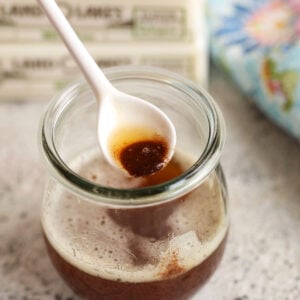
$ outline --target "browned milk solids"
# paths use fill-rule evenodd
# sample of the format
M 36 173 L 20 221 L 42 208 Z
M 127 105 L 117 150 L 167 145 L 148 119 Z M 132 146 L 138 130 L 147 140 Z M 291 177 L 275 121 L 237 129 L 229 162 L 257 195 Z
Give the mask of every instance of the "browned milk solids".
M 44 204 L 43 225 L 48 249 L 53 262 L 59 272 L 75 291 L 89 299 L 123 300 L 128 299 L 155 299 L 172 300 L 187 299 L 205 282 L 215 269 L 221 258 L 226 240 L 227 224 L 224 204 L 215 173 L 214 173 L 198 188 L 184 197 L 171 202 L 146 208 L 126 209 L 110 209 L 99 207 L 78 199 L 67 192 L 53 191 Z M 147 186 L 163 182 L 179 175 L 190 165 L 189 156 L 177 153 L 171 161 L 161 172 L 142 178 L 128 178 L 113 169 L 95 152 L 85 154 L 73 162 L 73 167 L 80 175 L 105 186 L 128 188 Z
M 114 130 L 110 136 L 109 145 L 110 150 L 114 158 L 121 168 L 125 169 L 129 175 L 136 177 L 143 176 L 147 176 L 155 173 L 162 169 L 166 165 L 167 161 L 166 160 L 168 152 L 168 143 L 164 138 L 149 128 L 146 128 L 134 126 L 122 126 L 121 128 Z

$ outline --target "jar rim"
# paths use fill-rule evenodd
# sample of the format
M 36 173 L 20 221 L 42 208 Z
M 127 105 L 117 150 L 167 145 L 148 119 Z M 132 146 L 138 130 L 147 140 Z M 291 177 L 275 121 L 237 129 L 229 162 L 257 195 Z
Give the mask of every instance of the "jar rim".
M 72 192 L 78 194 L 91 201 L 111 206 L 123 206 L 128 207 L 147 206 L 173 200 L 191 191 L 203 181 L 219 163 L 221 153 L 225 140 L 225 125 L 223 116 L 213 98 L 203 89 L 190 80 L 170 71 L 154 67 L 142 66 L 119 66 L 103 69 L 107 77 L 114 80 L 127 78 L 143 79 L 164 82 L 173 85 L 200 99 L 202 103 L 208 122 L 208 128 L 209 132 L 206 145 L 201 155 L 193 165 L 181 175 L 163 183 L 147 187 L 123 189 L 102 186 L 87 180 L 80 176 L 70 169 L 61 157 L 56 149 L 53 137 L 53 129 L 49 124 L 54 115 L 61 114 L 68 103 L 63 102 L 64 95 L 74 93 L 81 87 L 88 87 L 87 83 L 82 79 L 75 82 L 66 87 L 62 92 L 52 98 L 46 109 L 40 125 L 40 148 L 47 166 L 51 174 L 61 183 Z

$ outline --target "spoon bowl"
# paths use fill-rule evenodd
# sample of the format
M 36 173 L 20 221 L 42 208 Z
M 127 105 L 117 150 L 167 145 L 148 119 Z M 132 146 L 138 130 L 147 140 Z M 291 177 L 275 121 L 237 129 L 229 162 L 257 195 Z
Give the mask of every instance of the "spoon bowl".
M 99 106 L 98 135 L 99 143 L 106 160 L 112 165 L 118 168 L 124 169 L 118 156 L 120 151 L 116 151 L 116 145 L 113 143 L 118 143 L 118 147 L 128 146 L 139 141 L 148 142 L 148 146 L 150 140 L 161 143 L 153 148 L 145 147 L 140 147 L 141 151 L 135 159 L 135 163 L 143 167 L 146 161 L 151 164 L 150 160 L 158 155 L 157 150 L 161 150 L 164 143 L 163 151 L 158 168 L 150 169 L 149 174 L 146 171 L 144 175 L 149 175 L 158 170 L 165 166 L 172 157 L 176 142 L 176 133 L 173 124 L 165 114 L 155 106 L 144 100 L 124 93 L 114 88 L 84 46 L 54 0 L 38 0 L 40 5 L 57 31 L 75 60 L 92 89 Z M 122 136 L 122 140 L 114 138 L 119 132 Z M 129 151 L 134 150 L 130 148 Z
M 172 158 L 174 151 L 176 139 L 175 140 L 176 134 L 175 129 L 171 121 L 163 114 L 161 110 L 151 103 L 136 97 L 135 97 L 116 90 L 109 95 L 110 99 L 102 99 L 99 106 L 98 133 L 98 137 L 103 153 L 110 164 L 120 167 L 118 161 L 113 154 L 114 145 L 109 141 L 114 140 L 119 144 L 125 145 L 144 140 L 165 140 L 168 150 L 164 158 L 164 163 L 166 163 Z M 114 136 L 119 132 L 122 136 L 122 142 Z

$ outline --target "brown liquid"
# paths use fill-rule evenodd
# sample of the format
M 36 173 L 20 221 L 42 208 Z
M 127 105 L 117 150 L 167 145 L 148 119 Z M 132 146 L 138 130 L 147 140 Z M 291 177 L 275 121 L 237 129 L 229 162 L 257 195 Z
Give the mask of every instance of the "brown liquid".
M 206 259 L 199 265 L 185 273 L 174 278 L 152 282 L 136 283 L 121 282 L 103 279 L 99 277 L 93 276 L 75 267 L 63 259 L 55 250 L 45 238 L 46 244 L 51 260 L 59 273 L 68 285 L 79 295 L 90 300 L 177 300 L 186 300 L 194 294 L 209 278 L 213 274 L 219 263 L 223 254 L 226 242 L 226 235 L 222 242 L 216 250 Z M 169 277 L 174 272 L 182 272 L 177 262 L 175 255 L 165 272 L 165 277 Z
M 166 165 L 166 161 L 168 150 L 168 144 L 162 137 L 148 128 L 127 127 L 123 127 L 115 130 L 111 135 L 110 142 L 109 142 L 111 151 L 116 161 L 127 171 L 129 175 L 136 177 L 143 176 L 148 176 L 161 170 Z
M 76 293 L 90 300 L 158 300 L 184 300 L 189 298 L 203 285 L 215 270 L 221 259 L 226 241 L 226 233 L 220 243 L 210 255 L 193 268 L 185 268 L 180 261 L 180 257 L 176 251 L 172 251 L 169 256 L 165 258 L 165 263 L 161 264 L 155 280 L 150 280 L 134 282 L 125 280 L 116 276 L 114 280 L 99 277 L 86 272 L 62 257 L 52 245 L 45 234 L 45 240 L 50 257 L 54 265 L 62 277 Z M 195 194 L 196 198 L 187 196 L 173 201 L 145 208 L 127 209 L 106 209 L 104 213 L 115 228 L 125 228 L 131 237 L 123 245 L 132 255 L 130 263 L 133 268 L 142 269 L 150 264 L 156 266 L 160 264 L 159 258 L 161 249 L 155 254 L 145 251 L 145 240 L 162 241 L 169 241 L 168 234 L 173 233 L 180 235 L 179 229 L 172 228 L 166 221 L 170 215 L 178 211 L 190 201 L 197 203 L 202 200 L 197 198 L 202 192 Z M 179 162 L 173 159 L 164 169 L 151 176 L 140 178 L 137 187 L 151 186 L 172 179 L 185 171 Z M 198 238 L 205 240 L 205 233 L 197 230 Z M 192 227 L 185 228 L 183 233 L 196 229 Z M 123 253 L 115 253 L 116 257 L 123 255 Z M 112 235 L 113 231 L 109 230 L 108 235 Z M 97 176 L 91 172 L 90 177 Z M 207 197 L 204 191 L 203 197 Z M 120 261 L 121 269 L 123 266 Z M 78 236 L 82 235 L 78 232 Z
M 150 141 L 142 141 L 136 142 L 127 146 L 123 148 L 120 154 L 120 161 L 125 170 L 129 173 L 129 175 L 137 177 L 142 176 L 146 176 L 157 172 L 163 168 L 167 153 L 168 149 L 166 143 L 158 141 L 148 140 Z

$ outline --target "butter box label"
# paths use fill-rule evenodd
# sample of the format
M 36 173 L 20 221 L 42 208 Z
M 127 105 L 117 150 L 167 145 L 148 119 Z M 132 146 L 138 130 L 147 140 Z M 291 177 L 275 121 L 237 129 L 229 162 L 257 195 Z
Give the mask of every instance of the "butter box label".
M 160 7 L 143 7 L 137 6 L 134 11 L 134 16 L 135 32 L 136 36 L 143 38 L 154 37 L 166 37 L 180 38 L 185 36 L 186 32 L 186 10 L 182 7 L 168 7 L 164 9 Z
M 8 99 L 21 99 L 25 97 L 30 96 L 34 93 L 38 95 L 44 95 L 52 91 L 55 92 L 63 88 L 68 83 L 82 76 L 76 64 L 63 45 L 50 44 L 24 45 L 21 47 L 15 47 L 15 44 L 7 44 L 0 47 L 0 91 L 3 100 Z M 135 43 L 125 45 L 113 44 L 97 45 L 99 44 L 85 44 L 99 66 L 103 68 L 120 65 L 146 65 L 164 68 L 182 75 L 196 81 L 205 86 L 207 77 L 206 68 L 206 52 L 201 52 L 190 45 L 184 45 L 181 43 L 172 43 L 171 47 L 168 43 L 166 43 L 157 48 L 157 43 L 149 43 L 145 44 Z M 25 96 L 23 92 L 18 94 L 18 90 L 27 85 Z
M 193 10 L 193 2 L 198 0 L 180 0 L 166 1 L 162 2 L 157 0 L 141 2 L 137 0 L 104 0 L 100 1 L 94 0 L 85 1 L 73 0 L 60 0 L 58 3 L 64 14 L 78 32 L 82 39 L 93 41 L 98 40 L 143 40 L 147 39 L 151 40 L 160 38 L 174 40 L 192 40 L 196 30 L 193 26 L 193 21 L 196 15 L 202 16 L 202 12 Z M 37 2 L 33 0 L 0 0 L 0 40 L 14 41 L 19 40 L 36 40 L 59 39 L 55 33 Z

